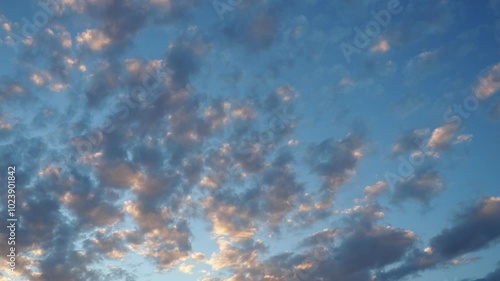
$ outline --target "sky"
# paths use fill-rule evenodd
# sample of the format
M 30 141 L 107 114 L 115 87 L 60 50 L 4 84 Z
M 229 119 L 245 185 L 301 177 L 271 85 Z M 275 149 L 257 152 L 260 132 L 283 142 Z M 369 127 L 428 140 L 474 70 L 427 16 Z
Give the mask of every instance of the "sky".
M 323 0 L 45 0 L 0 2 L 0 210 L 2 225 L 8 225 L 8 166 L 15 166 L 16 195 L 15 270 L 9 263 L 10 246 L 7 226 L 0 233 L 0 281 L 168 281 L 397 281 L 500 281 L 500 257 L 500 4 L 500 0 Z

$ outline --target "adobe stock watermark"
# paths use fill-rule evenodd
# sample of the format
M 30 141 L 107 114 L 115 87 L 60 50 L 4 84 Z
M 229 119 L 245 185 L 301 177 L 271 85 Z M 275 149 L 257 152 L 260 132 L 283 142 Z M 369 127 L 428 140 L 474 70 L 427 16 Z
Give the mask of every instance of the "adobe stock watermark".
M 15 52 L 18 53 L 21 45 L 27 40 L 34 37 L 34 35 L 44 28 L 48 23 L 50 18 L 57 12 L 62 10 L 62 5 L 60 0 L 41 0 L 36 3 L 41 9 L 34 13 L 31 21 L 25 17 L 22 18 L 22 26 L 20 30 L 21 34 L 17 34 L 11 30 L 10 37 L 12 41 L 12 46 Z
M 435 154 L 435 151 L 429 139 L 423 139 L 423 141 L 414 143 L 418 149 L 416 154 L 412 153 L 406 158 L 399 156 L 398 175 L 388 172 L 385 175 L 386 182 L 392 187 L 397 183 L 409 178 L 414 174 L 417 167 L 422 165 L 425 161 L 427 159 Z M 478 97 L 474 94 L 470 94 L 465 98 L 461 104 L 456 103 L 448 107 L 443 114 L 442 118 L 445 123 L 445 126 L 452 126 L 455 132 L 463 125 L 464 120 L 469 118 L 472 114 L 479 109 L 480 101 Z
M 14 272 L 16 268 L 16 260 L 17 256 L 16 243 L 16 235 L 18 227 L 16 213 L 16 165 L 11 165 L 7 167 L 7 195 L 7 205 L 8 211 L 7 226 L 8 232 L 6 244 L 10 246 L 7 251 L 9 254 L 7 255 L 8 263 L 8 267 L 10 272 Z
M 220 20 L 224 20 L 224 14 L 228 12 L 230 12 L 236 9 L 236 7 L 243 3 L 244 0 L 212 0 L 212 4 L 216 12 L 220 19 Z
M 387 4 L 387 8 L 377 12 L 373 10 L 370 13 L 373 19 L 368 22 L 364 27 L 364 32 L 360 27 L 356 26 L 353 29 L 355 36 L 352 43 L 341 42 L 339 46 L 348 64 L 352 61 L 351 56 L 354 54 L 360 54 L 362 49 L 367 48 L 370 44 L 383 30 L 387 28 L 391 21 L 393 16 L 401 13 L 404 9 L 399 0 L 390 0 Z

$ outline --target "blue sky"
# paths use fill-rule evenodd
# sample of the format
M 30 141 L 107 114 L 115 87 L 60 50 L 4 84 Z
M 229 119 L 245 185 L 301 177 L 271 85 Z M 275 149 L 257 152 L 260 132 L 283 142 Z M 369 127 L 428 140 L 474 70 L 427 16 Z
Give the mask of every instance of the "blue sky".
M 7 232 L 0 232 L 0 281 L 136 280 L 225 281 L 345 280 L 352 281 L 431 280 L 500 281 L 499 243 L 500 239 L 500 148 L 500 0 L 469 1 L 429 0 L 278 1 L 274 0 L 47 0 L 0 4 L 0 134 L 1 182 L 7 182 L 7 164 L 17 165 L 17 268 L 12 272 L 7 262 Z M 7 217 L 7 192 L 2 192 L 0 208 L 3 220 Z

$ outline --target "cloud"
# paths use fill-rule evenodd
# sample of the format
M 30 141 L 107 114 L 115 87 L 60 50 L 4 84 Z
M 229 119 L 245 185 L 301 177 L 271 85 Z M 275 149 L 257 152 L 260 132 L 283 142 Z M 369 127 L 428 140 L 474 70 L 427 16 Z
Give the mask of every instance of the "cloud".
M 208 50 L 209 47 L 204 37 L 199 34 L 190 39 L 181 37 L 170 46 L 166 58 L 166 68 L 175 70 L 172 76 L 173 83 L 174 83 L 180 87 L 184 87 L 188 81 L 188 78 L 199 70 L 201 60 Z
M 473 138 L 473 135 L 471 134 L 462 134 L 457 136 L 455 141 L 452 143 L 457 144 L 459 144 L 465 142 L 471 142 Z
M 485 99 L 489 98 L 495 94 L 500 88 L 500 63 L 493 66 L 484 73 L 480 79 L 474 90 L 475 95 L 480 99 Z
M 429 129 L 425 128 L 423 129 L 416 129 L 409 131 L 405 132 L 398 137 L 395 144 L 393 145 L 389 156 L 392 158 L 394 158 L 408 152 L 412 152 L 420 150 L 420 146 L 424 141 L 429 133 Z
M 248 210 L 244 210 L 244 205 L 237 203 L 223 202 L 222 200 L 228 201 L 230 198 L 225 199 L 220 197 L 218 199 L 210 198 L 204 199 L 201 203 L 206 212 L 207 219 L 211 221 L 213 225 L 212 228 L 212 232 L 217 235 L 224 235 L 236 240 L 248 239 L 254 236 L 257 229 Z
M 36 74 L 32 74 L 30 78 L 33 83 L 38 86 L 42 86 L 44 84 L 44 80 L 40 75 Z
M 88 29 L 79 34 L 76 39 L 79 45 L 85 44 L 90 52 L 103 52 L 107 54 L 118 53 L 122 52 L 131 42 L 132 37 L 140 30 L 145 27 L 147 15 L 142 8 L 141 10 L 140 4 L 130 0 L 120 1 L 113 0 L 109 1 L 78 1 L 78 7 L 72 6 L 71 8 L 79 13 L 84 15 L 96 21 L 98 25 L 95 29 Z
M 201 261 L 205 260 L 205 255 L 203 253 L 197 252 L 198 253 L 193 253 L 191 256 L 191 258 L 197 262 L 201 262 Z
M 29 244 L 38 243 L 47 254 L 34 261 L 39 263 L 36 268 L 29 269 L 29 261 L 19 265 L 20 271 L 31 280 L 39 281 L 54 280 L 100 280 L 98 276 L 133 280 L 133 275 L 116 271 L 104 272 L 94 268 L 96 262 L 106 259 L 126 259 L 131 248 L 148 260 L 152 260 L 159 269 L 169 269 L 179 264 L 191 255 L 191 232 L 183 215 L 179 212 L 180 206 L 188 207 L 190 188 L 182 188 L 176 172 L 166 173 L 161 167 L 164 159 L 169 159 L 161 148 L 142 141 L 145 133 L 137 129 L 137 135 L 129 135 L 131 123 L 148 131 L 153 127 L 144 125 L 169 112 L 177 117 L 186 109 L 186 118 L 171 127 L 180 139 L 183 134 L 177 134 L 175 125 L 181 130 L 194 119 L 202 129 L 201 118 L 191 118 L 197 115 L 196 105 L 183 88 L 187 83 L 187 76 L 184 83 L 173 86 L 160 83 L 159 88 L 165 89 L 160 97 L 165 105 L 153 110 L 129 107 L 128 116 L 121 113 L 108 115 L 114 129 L 107 132 L 96 130 L 84 116 L 80 122 L 73 125 L 63 115 L 51 120 L 69 133 L 57 141 L 58 145 L 67 141 L 66 145 L 77 145 L 85 141 L 91 141 L 91 150 L 86 153 L 75 152 L 75 162 L 61 163 L 62 155 L 42 148 L 43 144 L 33 140 L 16 140 L 26 151 L 9 149 L 1 151 L 10 152 L 12 156 L 4 155 L 4 159 L 12 159 L 15 151 L 17 160 L 30 165 L 40 165 L 40 167 L 26 167 L 33 171 L 40 171 L 39 178 L 32 182 L 38 186 L 36 192 L 45 192 L 46 196 L 26 194 L 23 198 L 26 203 L 23 220 L 25 227 L 18 230 L 26 245 L 20 245 L 18 250 L 23 253 Z M 95 68 L 89 71 L 89 83 L 85 90 L 90 108 L 98 109 L 119 89 L 127 90 L 142 81 L 139 72 L 145 72 L 151 69 L 149 62 L 139 62 L 137 72 L 126 74 L 121 69 L 122 64 L 112 60 L 98 60 Z M 186 68 L 181 59 L 176 63 L 171 63 L 175 56 L 167 54 L 167 71 L 179 79 L 197 69 L 190 66 Z M 134 232 L 94 231 L 99 227 L 114 228 L 126 219 L 138 227 Z M 12 93 L 26 94 L 27 90 L 19 83 L 3 83 L 3 87 L 7 87 L 5 98 L 17 98 Z M 176 51 L 186 47 L 185 54 L 189 55 L 189 47 L 194 49 L 196 59 L 203 55 L 200 44 L 190 45 L 189 39 L 180 39 Z M 89 231 L 89 237 L 84 244 L 88 246 L 81 254 L 73 243 L 79 231 Z M 135 203 L 123 203 L 122 192 L 129 192 Z M 34 162 L 23 159 L 28 150 L 31 157 L 37 157 L 40 161 Z M 49 80 L 42 70 L 37 72 L 47 84 Z M 127 76 L 127 83 L 117 84 L 119 78 Z M 191 173 L 196 173 L 196 167 L 184 166 Z M 62 223 L 69 220 L 64 216 L 72 216 L 72 225 Z M 39 149 L 46 151 L 44 156 L 37 154 Z M 72 59 L 68 65 L 75 65 L 77 61 Z M 128 161 L 126 150 L 134 161 Z M 200 137 L 208 134 L 200 130 Z M 82 174 L 92 174 L 92 179 Z M 54 72 L 50 72 L 50 77 L 55 77 Z M 171 151 L 183 152 L 180 148 Z M 172 212 L 180 215 L 173 217 Z M 46 216 L 43 220 L 38 215 Z M 41 212 L 33 212 L 34 208 Z
M 194 265 L 182 264 L 179 267 L 179 271 L 186 274 L 191 275 L 193 274 L 192 271 L 194 267 Z
M 430 246 L 434 252 L 445 258 L 451 258 L 487 247 L 493 242 L 500 237 L 500 224 L 498 219 L 500 218 L 500 198 L 496 197 L 490 197 L 482 200 L 468 210 L 468 212 L 462 214 L 457 217 L 457 223 L 452 227 L 444 230 L 438 235 L 431 239 Z
M 331 244 L 334 238 L 340 234 L 335 230 L 329 229 L 325 229 L 312 235 L 304 239 L 300 244 L 301 247 L 309 247 L 322 246 Z
M 431 200 L 437 195 L 443 191 L 444 185 L 443 181 L 437 172 L 428 167 L 422 167 L 415 172 L 412 176 L 396 183 L 394 187 L 394 191 L 392 197 L 392 202 L 399 203 L 408 200 L 414 200 L 423 204 L 428 205 Z
M 224 13 L 224 19 L 217 28 L 222 31 L 224 38 L 229 40 L 230 44 L 237 44 L 242 46 L 252 54 L 264 50 L 268 50 L 274 45 L 279 43 L 282 38 L 278 37 L 283 34 L 283 30 L 284 22 L 288 20 L 286 12 L 298 3 L 284 3 L 277 1 L 242 1 L 236 5 L 231 10 Z M 294 36 L 290 35 L 287 39 Z M 291 42 L 284 42 L 287 44 Z
M 371 186 L 366 186 L 364 190 L 365 197 L 365 200 L 372 200 L 384 193 L 387 189 L 388 185 L 387 182 L 383 181 L 378 181 L 377 183 Z
M 101 61 L 103 62 L 98 63 L 94 71 L 87 89 L 85 91 L 85 96 L 86 94 L 88 104 L 92 107 L 98 107 L 102 105 L 119 87 L 120 75 L 121 71 L 118 65 L 113 65 L 105 61 Z
M 177 220 L 172 215 L 167 208 L 161 208 L 159 214 L 155 209 L 151 210 L 149 206 L 142 206 L 138 204 L 127 201 L 124 205 L 124 210 L 132 217 L 134 221 L 140 228 L 142 236 L 146 237 L 141 246 L 141 255 L 154 260 L 159 269 L 168 269 L 178 264 L 190 256 L 191 248 L 190 238 L 192 234 L 186 221 L 181 219 Z
M 288 252 L 272 256 L 262 261 L 255 258 L 265 253 L 267 249 L 260 241 L 247 240 L 234 244 L 224 240 L 218 240 L 220 252 L 213 255 L 209 263 L 216 269 L 228 268 L 232 275 L 226 280 L 256 280 L 269 279 L 281 281 L 297 279 L 318 280 L 332 278 L 336 280 L 348 280 L 367 281 L 372 280 L 372 272 L 394 263 L 401 259 L 413 246 L 418 239 L 413 232 L 374 223 L 381 217 L 375 214 L 381 210 L 375 204 L 374 205 L 360 206 L 351 212 L 343 225 L 334 230 L 328 229 L 315 233 L 302 240 L 299 245 L 303 252 Z M 240 257 L 245 257 L 241 261 Z
M 219 252 L 212 254 L 211 258 L 206 262 L 215 270 L 231 267 L 233 271 L 237 273 L 248 268 L 252 268 L 259 264 L 257 258 L 259 253 L 266 252 L 267 248 L 262 241 L 244 240 L 237 244 L 233 244 L 226 240 L 220 238 L 217 242 Z
M 7 118 L 0 113 L 0 135 L 2 138 L 9 139 L 7 138 L 14 135 L 14 131 L 13 128 L 15 125 L 10 122 Z
M 351 212 L 342 227 L 335 230 L 325 230 L 307 238 L 300 245 L 309 246 L 302 254 L 285 254 L 274 256 L 263 263 L 265 267 L 264 272 L 280 281 L 295 278 L 310 280 L 319 280 L 324 279 L 368 281 L 373 279 L 371 272 L 379 270 L 398 261 L 405 256 L 417 241 L 416 235 L 409 231 L 382 225 L 374 225 L 380 216 L 376 215 L 380 210 L 376 205 L 360 206 Z
M 104 49 L 111 44 L 111 38 L 107 37 L 107 35 L 102 32 L 102 31 L 94 29 L 92 30 L 88 29 L 83 32 L 79 34 L 76 38 L 79 45 L 87 46 L 90 50 L 95 51 L 100 51 Z
M 372 46 L 370 50 L 375 53 L 384 53 L 390 50 L 390 47 L 389 42 L 385 39 L 380 39 L 376 44 Z
M 436 128 L 432 133 L 427 145 L 431 148 L 435 150 L 440 150 L 447 149 L 449 146 L 458 128 L 455 124 L 450 123 L 440 127 Z
M 480 200 L 464 211 L 457 216 L 452 226 L 441 231 L 441 233 L 430 239 L 428 250 L 424 251 L 416 250 L 409 256 L 403 264 L 380 275 L 381 280 L 400 280 L 404 277 L 415 274 L 428 269 L 433 268 L 441 264 L 452 260 L 460 256 L 490 247 L 496 243 L 500 237 L 500 198 L 496 197 L 487 197 Z
M 154 267 L 154 273 L 176 271 L 207 281 L 288 280 L 350 280 L 354 281 L 391 280 L 428 269 L 472 262 L 477 258 L 464 256 L 498 242 L 496 198 L 485 199 L 457 218 L 451 226 L 430 240 L 426 251 L 418 248 L 423 241 L 412 230 L 400 228 L 377 199 L 389 191 L 386 181 L 366 182 L 355 174 L 373 166 L 366 155 L 372 153 L 365 129 L 356 127 L 346 136 L 342 118 L 350 120 L 368 112 L 356 103 L 370 103 L 374 91 L 385 101 L 396 100 L 389 108 L 404 119 L 427 103 L 417 88 L 394 99 L 389 83 L 396 80 L 401 60 L 380 60 L 368 50 L 368 59 L 357 69 L 324 64 L 337 56 L 326 51 L 349 34 L 354 23 L 366 21 L 370 11 L 386 3 L 363 0 L 322 3 L 316 0 L 293 3 L 271 0 L 242 1 L 219 21 L 211 3 L 195 0 L 65 0 L 41 30 L 21 43 L 13 66 L 6 65 L 0 81 L 0 158 L 7 163 L 18 163 L 19 206 L 18 277 L 34 281 L 139 280 L 133 261 Z M 403 17 L 394 16 L 383 37 L 373 41 L 372 52 L 386 55 L 397 47 L 440 36 L 452 25 L 457 6 L 453 1 L 424 1 L 407 6 Z M 414 155 L 429 136 L 432 150 L 445 150 L 452 144 L 470 142 L 472 135 L 458 133 L 458 128 L 446 124 L 438 128 L 403 131 L 397 138 L 388 157 Z M 444 182 L 435 166 L 419 168 L 414 175 L 396 184 L 391 198 L 398 203 L 411 199 L 426 205 L 444 189 Z M 339 123 L 334 132 L 311 131 L 301 123 L 302 116 L 318 110 L 302 105 L 301 98 L 320 92 L 324 99 L 334 91 L 335 108 L 329 108 Z M 450 55 L 445 48 L 425 52 L 405 47 L 415 57 L 408 59 L 405 75 L 412 81 L 422 81 L 442 70 Z M 13 36 L 22 31 L 22 25 L 0 15 L 0 44 L 11 44 Z M 353 206 L 338 196 L 353 197 L 355 190 L 343 192 L 348 185 L 365 187 Z M 495 76 L 488 71 L 475 89 L 494 89 Z M 194 247 L 208 239 L 216 243 L 216 251 L 203 253 Z M 373 129 L 373 135 L 383 142 L 390 136 Z M 1 247 L 0 262 L 4 263 L 6 247 Z M 6 182 L 6 173 L 0 173 L 0 182 Z M 496 279 L 496 271 L 484 278 Z M 0 205 L 0 213 L 6 213 L 5 206 Z
M 406 66 L 405 70 L 407 77 L 408 81 L 413 82 L 420 82 L 431 75 L 435 75 L 441 71 L 445 66 L 442 62 L 442 55 L 443 51 L 438 49 L 439 50 L 431 50 L 422 52 L 411 59 L 409 61 Z
M 323 189 L 330 192 L 334 192 L 347 182 L 355 174 L 358 161 L 363 157 L 362 149 L 367 143 L 362 133 L 358 132 L 353 132 L 337 142 L 331 139 L 326 140 L 318 144 L 310 145 L 307 160 L 313 172 L 323 180 Z
M 234 191 L 225 189 L 214 190 L 213 196 L 206 198 L 200 202 L 204 210 L 206 218 L 212 223 L 212 232 L 217 235 L 226 236 L 233 240 L 238 241 L 252 238 L 258 230 L 259 222 L 266 226 L 272 232 L 279 233 L 286 216 L 293 212 L 299 198 L 299 195 L 303 188 L 302 184 L 296 181 L 295 174 L 285 168 L 288 162 L 283 163 L 284 167 L 280 166 L 277 161 L 272 166 L 266 169 L 260 176 L 261 185 L 246 189 L 243 193 L 237 194 Z

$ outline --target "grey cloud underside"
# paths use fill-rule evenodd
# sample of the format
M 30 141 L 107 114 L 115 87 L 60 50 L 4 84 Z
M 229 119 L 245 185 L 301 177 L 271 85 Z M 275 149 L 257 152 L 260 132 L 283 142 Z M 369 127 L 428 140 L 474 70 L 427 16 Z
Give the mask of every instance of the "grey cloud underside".
M 475 252 L 488 247 L 493 244 L 498 243 L 500 236 L 500 202 L 498 199 L 484 198 L 457 216 L 452 226 L 445 229 L 439 234 L 430 239 L 429 246 L 432 250 L 431 254 L 420 250 L 416 250 L 411 253 L 401 265 L 391 270 L 380 275 L 383 280 L 400 280 L 405 277 L 418 274 L 422 271 L 434 268 L 462 255 Z
M 251 270 L 239 268 L 233 276 L 236 280 L 249 280 L 244 278 L 249 276 L 251 280 L 258 280 L 264 276 L 269 276 L 279 281 L 290 280 L 356 280 L 363 281 L 372 280 L 372 272 L 376 271 L 401 259 L 416 241 L 416 237 L 409 232 L 403 230 L 375 224 L 376 219 L 373 212 L 379 209 L 374 206 L 368 206 L 356 211 L 342 226 L 339 231 L 327 230 L 306 238 L 301 244 L 306 247 L 303 252 L 287 253 L 274 256 L 257 265 Z M 301 265 L 310 265 L 301 269 Z M 337 239 L 341 243 L 334 243 Z
M 428 205 L 433 198 L 443 191 L 444 187 L 444 182 L 439 174 L 434 170 L 432 166 L 425 166 L 427 167 L 418 168 L 410 178 L 404 179 L 395 184 L 392 199 L 396 203 L 408 200 L 413 200 Z

